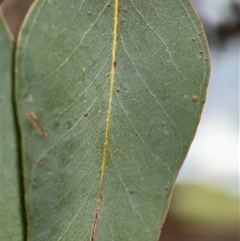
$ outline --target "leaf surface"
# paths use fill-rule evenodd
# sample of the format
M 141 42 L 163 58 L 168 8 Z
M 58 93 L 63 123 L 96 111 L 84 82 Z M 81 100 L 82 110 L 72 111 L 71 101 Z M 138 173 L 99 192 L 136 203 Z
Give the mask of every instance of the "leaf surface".
M 0 240 L 9 241 L 19 241 L 23 240 L 23 227 L 21 205 L 20 170 L 18 141 L 16 129 L 16 124 L 13 101 L 13 89 L 12 66 L 13 45 L 8 32 L 1 16 L 0 17 L 0 83 L 1 87 L 0 98 L 0 114 L 1 112 L 0 121 L 0 148 L 0 188 L 1 192 L 0 197 L 0 208 L 1 206 L 0 215 Z
M 194 136 L 198 125 L 205 98 L 209 74 L 209 58 L 207 44 L 202 27 L 190 3 L 183 0 L 174 1 L 162 0 L 140 1 L 136 0 L 94 1 L 74 1 L 53 0 L 49 1 L 37 1 L 22 30 L 17 57 L 18 76 L 17 81 L 19 117 L 22 135 L 23 156 L 29 240 L 88 240 L 92 241 L 125 240 L 149 241 L 158 239 L 161 226 L 167 211 L 174 182 Z

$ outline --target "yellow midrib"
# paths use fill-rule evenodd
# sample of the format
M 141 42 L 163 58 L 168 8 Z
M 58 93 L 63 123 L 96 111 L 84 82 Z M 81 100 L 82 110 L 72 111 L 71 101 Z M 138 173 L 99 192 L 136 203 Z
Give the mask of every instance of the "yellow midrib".
M 106 122 L 106 128 L 104 145 L 103 152 L 103 156 L 101 170 L 101 184 L 103 179 L 105 166 L 106 164 L 106 159 L 108 143 L 109 139 L 110 121 L 112 106 L 113 93 L 114 79 L 115 75 L 116 59 L 117 40 L 118 22 L 118 7 L 119 9 L 118 2 L 120 1 L 116 0 L 115 0 L 114 19 L 113 37 L 112 52 L 112 63 L 110 79 L 110 90 L 109 101 L 108 112 Z
M 106 121 L 106 127 L 105 138 L 103 146 L 103 152 L 101 168 L 101 174 L 97 200 L 94 219 L 93 226 L 92 234 L 91 237 L 91 241 L 94 241 L 94 237 L 97 227 L 98 211 L 99 213 L 102 198 L 101 193 L 102 185 L 104 174 L 107 158 L 107 151 L 109 140 L 110 122 L 112 106 L 113 92 L 115 74 L 116 62 L 116 58 L 117 40 L 118 22 L 118 18 L 119 0 L 115 0 L 114 13 L 114 20 L 113 33 L 112 54 L 111 72 L 110 77 L 110 86 L 109 103 L 107 116 Z

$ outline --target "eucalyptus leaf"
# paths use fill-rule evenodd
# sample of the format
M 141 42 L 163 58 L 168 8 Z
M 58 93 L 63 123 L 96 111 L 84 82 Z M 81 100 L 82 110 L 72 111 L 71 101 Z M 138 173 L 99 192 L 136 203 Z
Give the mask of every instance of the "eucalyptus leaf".
M 26 212 L 28 225 L 28 240 L 105 241 L 111 240 L 156 241 L 160 235 L 160 230 L 166 214 L 175 180 L 195 134 L 205 100 L 210 69 L 207 42 L 200 22 L 191 4 L 185 0 L 152 0 L 148 1 L 130 0 L 101 1 L 93 0 L 85 1 L 44 0 L 36 2 L 25 22 L 18 42 L 17 59 L 17 95 L 19 120 L 22 136 L 22 152 L 25 183 Z
M 12 41 L 1 16 L 0 17 L 0 51 L 1 55 L 0 66 L 0 84 L 1 88 L 0 97 L 0 143 L 0 188 L 1 192 L 0 197 L 0 240 L 10 241 L 19 241 L 23 240 L 23 228 L 24 223 L 22 222 L 21 189 L 20 166 L 18 140 L 15 115 L 14 111 L 13 96 L 12 62 L 13 50 L 13 46 Z

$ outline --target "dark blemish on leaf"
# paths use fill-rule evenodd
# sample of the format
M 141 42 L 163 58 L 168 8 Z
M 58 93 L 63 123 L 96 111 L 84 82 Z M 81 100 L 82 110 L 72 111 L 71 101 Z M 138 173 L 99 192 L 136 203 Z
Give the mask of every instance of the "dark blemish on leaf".
M 114 68 L 116 68 L 117 62 L 115 60 L 113 63 Z
M 206 101 L 204 100 L 202 101 L 203 105 Z
M 56 129 L 59 127 L 60 124 L 59 121 L 55 120 L 55 122 L 54 120 L 52 124 L 55 130 Z
M 127 12 L 127 8 L 124 8 L 124 12 Z
M 164 65 L 162 62 L 161 65 Z
M 202 49 L 200 52 L 199 50 L 200 54 L 204 54 L 203 53 Z
M 162 122 L 162 126 L 165 126 L 165 122 L 163 120 Z
M 209 61 L 206 57 L 205 61 L 208 62 Z
M 192 38 L 192 41 L 196 41 L 196 38 Z
M 107 3 L 107 7 L 111 7 L 111 6 L 110 2 L 108 5 Z
M 199 33 L 198 36 L 201 36 L 203 34 Z
M 91 15 L 91 13 L 92 12 L 88 11 L 88 15 Z
M 192 97 L 192 101 L 195 102 L 199 101 L 198 100 L 198 96 L 197 95 L 193 95 Z
M 87 117 L 88 117 L 88 113 L 85 113 L 84 116 Z
M 117 88 L 117 92 L 120 92 L 120 88 Z
M 47 140 L 47 137 L 43 129 L 38 122 L 33 116 L 31 112 L 29 110 L 27 113 L 27 116 L 30 121 L 36 128 L 44 140 Z
M 125 19 L 123 17 L 122 22 L 125 22 Z
M 134 190 L 131 190 L 130 193 L 133 194 L 134 192 Z
M 165 191 L 168 191 L 168 187 L 167 188 L 166 186 Z
M 41 158 L 38 162 L 39 167 L 40 166 L 43 166 L 44 162 L 43 158 L 42 160 Z

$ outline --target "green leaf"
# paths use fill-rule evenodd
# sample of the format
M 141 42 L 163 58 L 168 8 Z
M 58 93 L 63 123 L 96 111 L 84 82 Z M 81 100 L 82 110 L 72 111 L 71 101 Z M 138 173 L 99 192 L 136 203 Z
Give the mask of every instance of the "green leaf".
M 23 165 L 24 169 L 29 240 L 89 240 L 94 241 L 123 240 L 136 241 L 157 240 L 167 211 L 174 182 L 194 136 L 204 103 L 209 75 L 209 61 L 208 48 L 202 27 L 192 7 L 188 1 L 153 0 L 149 1 L 130 0 L 100 1 L 74 1 L 52 0 L 50 1 L 37 1 L 22 30 L 17 57 L 17 95 L 22 139 Z
M 13 46 L 9 33 L 7 32 L 5 24 L 1 17 L 0 22 L 0 51 L 1 55 L 0 70 L 1 75 L 0 76 L 1 89 L 0 98 L 0 111 L 1 115 L 0 120 L 0 136 L 1 140 L 0 159 L 0 186 L 1 192 L 0 205 L 1 209 L 0 214 L 0 240 L 10 241 L 19 241 L 23 240 L 23 224 L 21 206 L 20 169 L 18 150 L 18 140 L 16 130 L 16 123 L 14 111 L 13 98 L 12 64 Z

